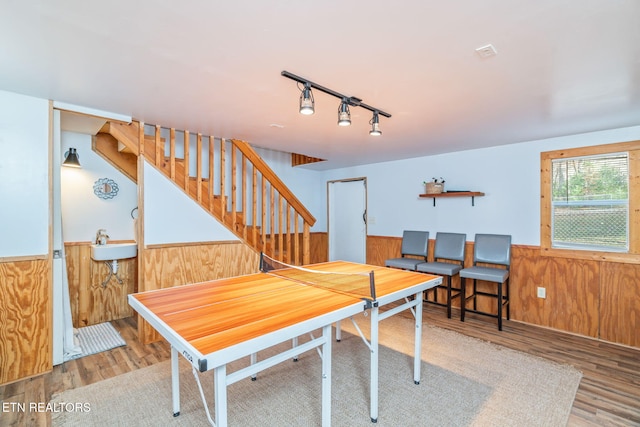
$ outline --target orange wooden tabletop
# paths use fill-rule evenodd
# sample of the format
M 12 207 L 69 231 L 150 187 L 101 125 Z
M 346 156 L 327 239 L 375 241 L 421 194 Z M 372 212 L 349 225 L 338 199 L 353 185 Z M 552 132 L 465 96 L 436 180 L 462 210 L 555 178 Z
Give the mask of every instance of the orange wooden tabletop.
M 141 293 L 131 296 L 204 355 L 318 316 L 355 304 L 363 304 L 360 298 L 330 291 L 263 273 L 248 275 Z M 347 273 L 367 273 L 374 270 L 376 293 L 378 298 L 425 282 L 437 277 L 426 274 L 339 261 L 307 266 L 313 270 Z

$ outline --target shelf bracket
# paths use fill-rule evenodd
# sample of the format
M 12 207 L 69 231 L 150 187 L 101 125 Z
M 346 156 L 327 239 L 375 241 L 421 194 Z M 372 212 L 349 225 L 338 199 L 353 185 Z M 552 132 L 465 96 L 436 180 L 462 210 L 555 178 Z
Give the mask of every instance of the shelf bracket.
M 449 192 L 446 194 L 431 194 L 427 193 L 418 195 L 419 197 L 428 198 L 432 198 L 434 208 L 436 205 L 436 198 L 445 197 L 471 197 L 471 205 L 475 207 L 475 196 L 480 197 L 486 195 L 482 192 L 460 191 L 456 191 L 454 192 Z
M 475 196 L 469 196 L 471 199 L 471 204 L 473 208 L 475 205 Z M 433 199 L 433 205 L 435 208 L 436 204 L 436 199 L 435 197 L 431 198 Z

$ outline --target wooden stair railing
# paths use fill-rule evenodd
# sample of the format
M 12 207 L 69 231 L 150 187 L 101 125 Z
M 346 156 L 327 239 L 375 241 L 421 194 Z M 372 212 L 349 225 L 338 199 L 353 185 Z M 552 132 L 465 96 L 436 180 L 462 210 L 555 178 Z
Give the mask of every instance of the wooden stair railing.
M 310 229 L 316 219 L 247 142 L 202 135 L 160 126 L 145 125 L 143 152 L 145 159 L 173 182 L 202 207 L 253 248 L 281 261 L 297 265 L 310 263 Z M 130 127 L 117 123 L 106 124 L 101 131 L 111 135 L 136 154 L 138 149 L 138 125 L 135 121 Z

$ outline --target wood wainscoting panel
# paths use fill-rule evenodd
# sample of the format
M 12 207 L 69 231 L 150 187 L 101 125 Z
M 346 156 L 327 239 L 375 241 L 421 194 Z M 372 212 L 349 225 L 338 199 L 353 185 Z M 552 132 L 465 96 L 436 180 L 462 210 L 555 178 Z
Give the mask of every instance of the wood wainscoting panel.
M 89 242 L 76 243 L 70 242 L 65 244 L 65 248 L 72 319 L 73 326 L 78 328 L 132 316 L 133 311 L 128 304 L 127 295 L 136 291 L 137 285 L 137 262 L 135 258 L 130 259 L 118 260 L 118 277 L 122 279 L 122 285 L 112 276 L 108 283 L 103 288 L 102 284 L 108 276 L 109 270 L 104 262 L 91 259 L 91 247 Z
M 310 234 L 310 264 L 319 263 L 328 261 L 328 232 L 314 232 Z
M 510 275 L 510 292 L 511 318 L 528 323 L 546 326 L 550 326 L 550 319 L 555 308 L 557 299 L 554 295 L 558 293 L 558 287 L 549 287 L 549 267 L 548 258 L 539 256 L 539 247 L 513 247 L 512 252 L 512 261 Z M 537 287 L 546 287 L 548 299 L 537 298 Z
M 626 264 L 603 262 L 601 267 L 600 334 L 601 339 L 640 348 L 640 264 Z
M 143 281 L 145 289 L 139 289 L 144 291 L 167 288 L 223 278 L 254 273 L 259 271 L 259 254 L 249 246 L 239 242 L 210 242 L 199 244 L 150 247 L 144 249 L 143 258 Z M 144 344 L 162 339 L 149 324 L 139 318 L 139 337 Z
M 384 266 L 387 259 L 399 257 L 401 256 L 402 237 L 376 236 L 367 236 L 366 245 L 366 263 L 371 265 Z
M 160 289 L 211 280 L 258 272 L 259 266 L 259 254 L 248 246 L 241 242 L 233 243 L 226 242 L 220 243 L 211 242 L 205 244 L 151 248 L 146 249 L 144 262 L 145 290 Z
M 539 247 L 513 245 L 512 251 L 511 286 L 511 319 L 596 338 L 598 337 L 599 319 L 599 263 L 595 261 L 545 257 L 541 256 Z M 537 298 L 537 287 L 545 287 L 546 298 Z
M 309 264 L 319 263 L 328 261 L 328 232 L 313 232 L 309 234 L 309 251 L 310 253 Z M 303 234 L 299 232 L 297 245 L 298 251 L 298 258 L 302 264 L 303 256 Z M 295 264 L 295 254 L 292 253 L 289 257 L 289 264 Z M 291 236 L 292 248 L 295 248 L 295 236 Z
M 592 337 L 598 337 L 599 323 L 599 297 L 600 263 L 596 261 L 575 259 L 552 258 L 549 263 L 549 282 L 546 301 L 554 305 L 550 313 L 550 318 L 549 326 L 553 328 Z
M 81 291 L 88 295 L 79 298 L 89 304 L 84 311 L 86 318 L 80 318 L 80 326 L 92 325 L 132 316 L 134 310 L 128 305 L 127 294 L 134 293 L 137 285 L 136 258 L 118 260 L 118 268 L 117 275 L 122 281 L 121 285 L 112 274 L 107 284 L 103 285 L 109 274 L 109 267 L 102 261 L 91 260 L 91 280 L 87 287 L 82 287 Z
M 90 282 L 91 269 L 90 244 L 85 244 L 65 243 L 66 266 L 67 270 L 70 304 L 72 319 L 72 323 L 75 328 L 86 326 L 86 322 L 88 318 L 88 301 L 80 301 L 80 296 L 87 297 L 88 293 L 79 291 L 83 282 L 87 287 Z M 85 319 L 84 325 L 79 319 Z
M 53 367 L 51 341 L 52 330 L 51 279 L 51 264 L 48 259 L 38 260 L 0 263 L 0 326 L 0 384 L 11 382 L 50 371 Z

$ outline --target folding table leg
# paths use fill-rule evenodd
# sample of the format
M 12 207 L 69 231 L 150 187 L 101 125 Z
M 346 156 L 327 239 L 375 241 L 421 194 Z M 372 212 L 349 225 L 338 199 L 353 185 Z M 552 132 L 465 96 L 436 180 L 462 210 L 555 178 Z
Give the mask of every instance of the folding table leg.
M 180 402 L 179 379 L 179 354 L 176 348 L 172 346 L 171 349 L 171 364 L 172 386 L 172 394 L 173 412 L 173 416 L 176 417 L 180 415 Z
M 215 423 L 216 427 L 227 427 L 227 400 L 226 365 L 222 365 L 214 369 L 214 387 Z
M 378 329 L 379 325 L 379 310 L 377 306 L 371 308 L 370 316 L 371 318 L 371 334 L 370 341 L 371 349 L 370 372 L 370 414 L 372 422 L 376 423 L 378 418 L 378 395 L 379 391 L 378 384 L 379 380 L 378 376 L 379 356 L 379 344 L 378 337 L 379 333 Z
M 419 385 L 421 377 L 421 345 L 422 323 L 423 297 L 423 292 L 416 293 L 415 299 L 418 303 L 415 309 L 415 318 L 414 361 L 414 383 Z
M 324 343 L 321 350 L 322 356 L 322 427 L 331 427 L 331 372 L 332 368 L 331 361 L 332 352 L 331 348 L 332 344 L 332 328 L 330 324 L 323 327 L 323 335 Z
M 251 353 L 250 358 L 250 364 L 253 365 L 257 363 L 257 353 Z M 257 379 L 257 374 L 255 374 L 251 376 L 251 380 L 254 381 L 258 380 Z

